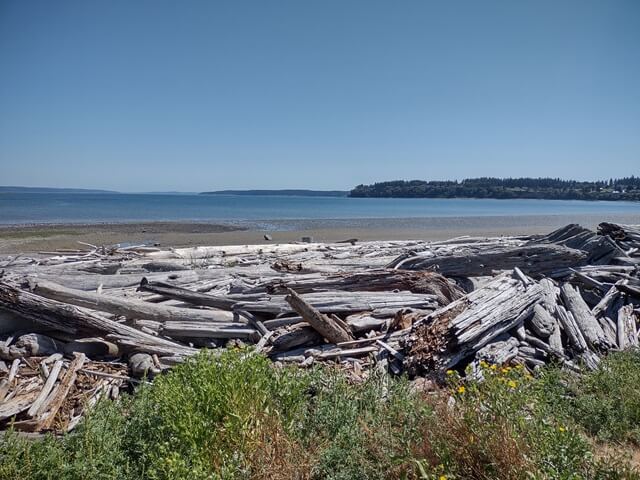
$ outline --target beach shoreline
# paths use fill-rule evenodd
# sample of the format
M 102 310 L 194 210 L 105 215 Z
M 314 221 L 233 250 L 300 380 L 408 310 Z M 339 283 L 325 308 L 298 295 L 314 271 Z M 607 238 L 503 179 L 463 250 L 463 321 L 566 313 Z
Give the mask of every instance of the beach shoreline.
M 594 230 L 600 222 L 607 221 L 631 224 L 640 223 L 640 215 L 533 215 L 526 216 L 458 217 L 300 220 L 278 220 L 255 222 L 180 222 L 72 223 L 28 224 L 0 225 L 0 254 L 29 253 L 62 249 L 83 248 L 80 242 L 96 245 L 135 245 L 143 244 L 164 247 L 186 247 L 200 245 L 227 245 L 284 243 L 298 241 L 303 237 L 311 237 L 314 241 L 333 242 L 356 238 L 361 241 L 386 240 L 428 240 L 437 241 L 465 235 L 483 237 L 509 235 L 528 235 L 545 234 L 569 223 L 577 223 Z M 264 235 L 269 235 L 272 240 L 266 240 Z

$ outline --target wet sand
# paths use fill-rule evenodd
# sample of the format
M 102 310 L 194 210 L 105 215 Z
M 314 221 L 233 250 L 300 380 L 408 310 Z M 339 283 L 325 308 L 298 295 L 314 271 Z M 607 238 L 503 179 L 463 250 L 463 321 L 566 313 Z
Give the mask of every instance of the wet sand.
M 619 215 L 597 216 L 592 215 L 572 216 L 556 216 L 450 217 L 403 219 L 300 220 L 278 220 L 242 225 L 231 225 L 207 223 L 165 222 L 81 225 L 74 224 L 54 225 L 26 225 L 0 226 L 0 254 L 28 253 L 68 248 L 86 248 L 77 242 L 101 245 L 126 244 L 146 244 L 164 247 L 178 247 L 204 245 L 260 244 L 298 241 L 304 236 L 312 237 L 314 241 L 331 242 L 355 238 L 362 241 L 373 240 L 405 240 L 409 239 L 442 240 L 463 235 L 478 236 L 522 235 L 544 234 L 569 223 L 579 223 L 585 227 L 594 228 L 602 221 L 636 224 L 640 224 L 640 216 Z M 272 237 L 271 242 L 264 239 L 265 233 Z

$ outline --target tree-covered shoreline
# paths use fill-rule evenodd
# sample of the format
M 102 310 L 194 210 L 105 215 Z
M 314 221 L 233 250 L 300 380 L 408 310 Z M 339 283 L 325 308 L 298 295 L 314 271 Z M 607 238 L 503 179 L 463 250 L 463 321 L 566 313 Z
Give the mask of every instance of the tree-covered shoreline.
M 623 178 L 589 182 L 548 178 L 499 178 L 487 177 L 448 181 L 399 180 L 375 183 L 370 185 L 359 185 L 350 191 L 349 197 L 372 198 L 452 198 L 537 199 L 584 200 L 617 200 L 636 201 L 640 200 L 640 177 L 631 176 Z

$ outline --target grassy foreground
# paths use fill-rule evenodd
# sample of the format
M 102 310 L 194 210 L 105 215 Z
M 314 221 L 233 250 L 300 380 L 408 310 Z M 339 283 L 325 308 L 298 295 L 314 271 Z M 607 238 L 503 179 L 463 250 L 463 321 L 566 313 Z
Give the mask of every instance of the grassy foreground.
M 482 364 L 483 382 L 462 380 L 456 372 L 449 372 L 447 388 L 428 394 L 413 391 L 408 381 L 375 374 L 363 384 L 351 384 L 343 374 L 325 367 L 308 370 L 274 368 L 266 358 L 230 351 L 217 358 L 206 351 L 120 402 L 102 402 L 76 432 L 59 439 L 28 441 L 9 433 L 0 440 L 0 479 L 284 479 L 492 479 L 640 479 L 624 452 L 634 452 L 640 437 L 640 354 L 632 352 L 613 354 L 603 362 L 600 369 L 584 377 L 573 377 L 551 368 L 533 378 L 521 369 Z

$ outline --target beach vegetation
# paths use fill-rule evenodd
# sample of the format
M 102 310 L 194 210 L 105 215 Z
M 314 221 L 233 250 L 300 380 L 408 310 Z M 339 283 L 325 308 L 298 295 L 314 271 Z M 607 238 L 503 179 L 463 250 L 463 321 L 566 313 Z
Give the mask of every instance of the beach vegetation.
M 338 367 L 321 366 L 307 370 L 274 366 L 268 359 L 240 348 L 216 355 L 205 351 L 116 402 L 101 402 L 76 430 L 60 438 L 26 439 L 11 431 L 0 438 L 0 479 L 247 479 L 640 479 L 631 459 L 636 447 L 640 396 L 633 390 L 640 376 L 640 359 L 637 353 L 615 353 L 604 359 L 598 370 L 583 376 L 570 375 L 552 366 L 532 375 L 521 367 L 481 364 L 479 372 L 465 376 L 453 371 L 446 375 L 446 383 L 429 391 L 420 391 L 406 378 L 393 378 L 374 369 L 364 381 L 355 382 Z

